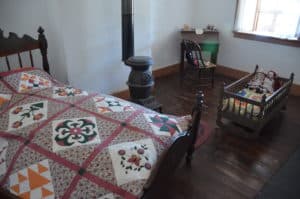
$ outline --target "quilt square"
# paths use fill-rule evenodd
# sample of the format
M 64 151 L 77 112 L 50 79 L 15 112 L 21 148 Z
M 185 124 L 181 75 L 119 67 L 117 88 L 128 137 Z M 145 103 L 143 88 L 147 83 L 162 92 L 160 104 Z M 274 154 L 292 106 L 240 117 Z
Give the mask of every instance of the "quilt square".
M 99 135 L 98 128 L 96 123 L 96 119 L 93 117 L 84 117 L 82 118 L 76 118 L 59 120 L 53 121 L 52 126 L 53 130 L 52 141 L 53 145 L 52 146 L 53 151 L 55 152 L 77 146 L 85 145 L 90 144 L 99 144 L 101 141 Z
M 43 120 L 47 119 L 48 103 L 47 101 L 38 101 L 40 102 L 36 102 L 23 105 L 17 106 L 11 109 L 10 108 L 9 117 L 9 122 L 8 131 L 19 129 L 35 123 L 37 123 Z
M 4 94 L 0 93 L 0 111 L 3 106 L 4 108 L 4 105 L 8 103 L 11 99 L 12 96 L 9 94 Z
M 21 198 L 32 199 L 41 198 L 50 199 L 55 197 L 54 192 L 51 175 L 48 160 L 44 160 L 40 162 L 39 162 L 17 172 L 9 176 L 10 184 L 10 191 Z
M 149 123 L 154 133 L 158 135 L 167 136 L 172 136 L 181 132 L 182 131 L 179 126 L 177 121 L 176 120 L 165 115 L 157 114 L 144 114 L 144 115 L 146 119 Z
M 155 163 L 157 159 L 157 153 L 154 145 L 152 139 L 144 139 L 139 141 L 131 142 L 127 142 L 114 145 L 109 147 L 109 152 L 112 160 L 114 171 L 118 186 L 134 181 L 139 180 L 146 179 L 151 175 L 152 168 Z
M 131 111 L 135 111 L 135 110 L 131 105 L 130 103 L 116 99 L 117 98 L 107 97 L 98 97 L 100 96 L 93 98 L 97 109 L 99 113 L 119 112 Z
M 18 91 L 21 92 L 27 92 L 32 90 L 39 89 L 47 88 L 51 87 L 51 81 L 40 76 L 26 73 L 22 73 L 20 79 L 20 81 Z
M 85 91 L 80 90 L 82 89 L 77 89 L 70 86 L 66 86 L 62 87 L 54 87 L 53 90 L 53 96 L 54 98 L 58 98 L 74 96 L 86 96 L 89 94 Z
M 112 193 L 108 193 L 110 194 L 107 194 L 103 196 L 102 196 L 99 198 L 97 199 L 115 199 L 114 195 Z
M 6 155 L 8 146 L 8 142 L 5 139 L 1 138 L 0 139 L 0 175 L 2 175 L 6 173 L 7 166 L 6 165 Z

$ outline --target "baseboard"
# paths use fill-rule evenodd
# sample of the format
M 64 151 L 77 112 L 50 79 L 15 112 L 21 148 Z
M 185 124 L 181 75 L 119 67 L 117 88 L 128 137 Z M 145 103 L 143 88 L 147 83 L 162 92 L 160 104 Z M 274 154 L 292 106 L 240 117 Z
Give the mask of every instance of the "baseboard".
M 239 79 L 244 76 L 250 73 L 244 71 L 225 66 L 219 65 L 218 65 L 216 69 L 216 74 L 223 75 L 227 77 L 235 79 Z M 179 68 L 179 64 L 173 64 L 175 65 L 170 65 L 165 67 L 154 70 L 153 73 L 154 78 L 161 78 L 178 72 Z M 112 95 L 123 99 L 128 99 L 130 98 L 130 94 L 128 89 L 113 93 Z M 291 88 L 291 95 L 298 96 L 300 96 L 300 85 L 296 84 L 293 84 Z
M 235 79 L 239 79 L 244 76 L 250 73 L 244 71 L 232 68 L 226 66 L 218 65 L 216 69 L 216 73 L 222 75 L 226 76 L 227 77 Z M 296 84 L 293 84 L 291 88 L 291 95 L 296 96 L 300 96 L 300 85 Z
M 227 77 L 235 79 L 239 79 L 248 74 L 250 73 L 241 70 L 235 69 L 228 67 L 220 65 L 219 64 L 216 68 L 216 74 L 222 75 Z
M 171 65 L 157 69 L 154 70 L 153 73 L 154 78 L 160 78 L 173 74 L 177 73 L 179 70 L 179 64 L 174 64 L 172 65 Z
M 160 78 L 173 74 L 177 73 L 179 69 L 179 64 L 173 64 L 175 65 L 171 65 L 157 69 L 153 70 L 153 75 L 155 79 Z M 130 98 L 130 94 L 128 89 L 126 89 L 121 91 L 112 93 L 112 95 L 120 98 L 128 100 Z

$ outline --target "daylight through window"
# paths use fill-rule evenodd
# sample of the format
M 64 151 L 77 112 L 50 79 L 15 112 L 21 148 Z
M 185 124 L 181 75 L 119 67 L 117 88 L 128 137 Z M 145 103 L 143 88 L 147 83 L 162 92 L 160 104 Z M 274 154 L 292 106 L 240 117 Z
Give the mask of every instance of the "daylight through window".
M 294 39 L 300 39 L 300 0 L 238 0 L 238 4 L 236 16 L 235 27 L 235 31 L 239 32 L 270 36 L 279 38 L 296 40 Z

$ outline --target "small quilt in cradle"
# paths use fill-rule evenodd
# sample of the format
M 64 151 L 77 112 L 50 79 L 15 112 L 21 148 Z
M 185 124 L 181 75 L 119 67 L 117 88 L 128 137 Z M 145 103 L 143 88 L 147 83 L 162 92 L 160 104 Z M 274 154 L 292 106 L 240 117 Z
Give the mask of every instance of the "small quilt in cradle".
M 223 109 L 221 110 L 226 110 L 226 109 L 231 112 L 234 112 L 235 114 L 244 115 L 250 116 L 253 108 L 253 113 L 254 119 L 259 115 L 260 111 L 261 110 L 259 106 L 253 105 L 239 100 L 234 98 L 230 98 L 228 99 L 224 99 L 223 102 Z M 264 94 L 261 94 L 257 93 L 253 90 L 246 88 L 241 90 L 237 93 L 240 96 L 260 102 L 261 101 Z M 272 94 L 266 94 L 267 97 L 271 95 Z

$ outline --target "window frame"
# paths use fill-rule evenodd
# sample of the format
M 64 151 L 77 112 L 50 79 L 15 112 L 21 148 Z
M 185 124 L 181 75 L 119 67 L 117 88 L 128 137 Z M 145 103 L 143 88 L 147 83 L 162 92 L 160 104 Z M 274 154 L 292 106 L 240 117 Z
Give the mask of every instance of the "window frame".
M 284 45 L 296 47 L 300 47 L 300 37 L 297 39 L 289 39 L 273 36 L 264 35 L 255 33 L 256 32 L 244 32 L 235 30 L 235 25 L 236 25 L 238 9 L 240 0 L 237 0 L 236 3 L 235 15 L 234 20 L 234 25 L 233 36 L 236 38 L 251 40 L 269 43 Z M 254 27 L 256 24 L 257 26 L 257 19 L 255 19 Z M 256 9 L 255 18 L 257 18 L 257 11 Z

